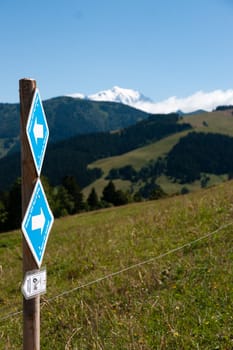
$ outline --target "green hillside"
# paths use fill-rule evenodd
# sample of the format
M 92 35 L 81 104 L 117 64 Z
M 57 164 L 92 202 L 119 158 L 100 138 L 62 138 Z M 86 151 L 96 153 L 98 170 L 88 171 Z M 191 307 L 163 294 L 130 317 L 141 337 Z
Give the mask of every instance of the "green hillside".
M 196 132 L 207 132 L 218 133 L 226 135 L 233 136 L 233 117 L 232 112 L 233 110 L 229 109 L 231 110 L 220 111 L 216 111 L 207 113 L 203 113 L 189 116 L 189 115 L 183 117 L 183 119 L 179 122 L 184 123 L 190 123 Z
M 98 168 L 102 169 L 103 173 L 102 177 L 84 189 L 84 193 L 89 193 L 92 186 L 98 190 L 99 195 L 103 189 L 109 180 L 105 179 L 107 175 L 112 168 L 120 168 L 124 166 L 129 164 L 133 166 L 136 170 L 140 170 L 144 166 L 150 162 L 150 160 L 154 160 L 167 154 L 171 149 L 178 141 L 183 136 L 187 135 L 188 131 L 182 131 L 182 132 L 174 134 L 156 142 L 152 143 L 148 145 L 134 150 L 118 156 L 101 159 L 89 164 L 89 169 Z M 120 180 L 121 181 L 116 182 L 120 188 L 126 188 L 130 186 L 129 182 Z
M 88 165 L 90 169 L 97 167 L 102 169 L 103 173 L 102 177 L 89 186 L 85 188 L 84 193 L 88 194 L 93 186 L 96 188 L 100 194 L 108 181 L 106 177 L 112 168 L 120 168 L 131 164 L 136 170 L 140 170 L 144 166 L 145 166 L 152 160 L 154 161 L 160 157 L 165 157 L 179 141 L 182 138 L 191 132 L 212 133 L 216 133 L 233 137 L 233 121 L 232 110 L 227 110 L 183 116 L 178 123 L 189 123 L 193 129 L 170 135 L 158 141 L 119 156 L 100 159 Z M 157 179 L 157 183 L 169 194 L 180 193 L 180 192 L 184 186 L 183 184 L 175 183 L 167 177 L 163 175 Z M 208 174 L 209 178 L 209 187 L 226 179 L 226 176 L 222 175 L 218 175 Z M 190 184 L 186 184 L 185 186 L 190 192 L 201 187 L 200 181 L 196 181 Z M 119 188 L 127 189 L 131 185 L 129 181 L 117 180 L 117 184 Z
M 79 349 L 83 350 L 98 349 L 133 349 L 137 350 L 174 349 L 195 349 L 208 350 L 233 348 L 232 328 L 233 302 L 232 276 L 233 272 L 232 235 L 233 219 L 232 205 L 233 191 L 233 182 L 227 182 L 216 187 L 191 194 L 154 201 L 146 202 L 79 215 L 56 220 L 50 235 L 43 264 L 47 268 L 48 278 L 47 293 L 41 297 L 41 349 Z M 0 235 L 1 276 L 0 281 L 0 349 L 9 349 L 14 350 L 22 348 L 22 299 L 20 288 L 22 281 L 21 233 L 16 231 Z

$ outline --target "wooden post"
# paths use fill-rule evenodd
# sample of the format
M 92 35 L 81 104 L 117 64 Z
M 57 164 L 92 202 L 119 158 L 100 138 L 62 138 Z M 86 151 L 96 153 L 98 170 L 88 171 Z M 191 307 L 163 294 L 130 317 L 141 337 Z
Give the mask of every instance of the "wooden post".
M 36 87 L 36 81 L 32 79 L 21 79 L 19 82 L 20 104 L 20 111 L 21 119 L 20 117 L 21 137 L 21 170 L 22 186 L 21 190 L 22 196 L 22 221 L 30 201 L 37 178 L 37 174 L 30 148 L 26 133 L 26 126 L 33 97 Z M 35 298 L 29 300 L 23 299 L 23 350 L 40 350 L 40 296 L 36 296 Z M 23 235 L 22 239 L 23 253 L 23 279 L 26 272 L 33 270 L 38 268 L 32 254 Z

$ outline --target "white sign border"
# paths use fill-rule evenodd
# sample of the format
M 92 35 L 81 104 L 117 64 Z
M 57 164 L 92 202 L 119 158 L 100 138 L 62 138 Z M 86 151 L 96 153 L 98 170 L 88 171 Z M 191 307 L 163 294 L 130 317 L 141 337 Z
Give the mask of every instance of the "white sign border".
M 44 110 L 42 101 L 39 90 L 40 89 L 36 88 L 34 93 L 30 109 L 27 122 L 26 129 L 27 138 L 28 140 L 31 152 L 34 162 L 35 167 L 37 172 L 38 177 L 40 176 L 43 163 L 45 155 L 45 153 L 49 137 L 49 130 L 47 122 L 47 119 Z M 44 119 L 46 127 L 48 133 L 45 147 L 41 158 L 40 167 L 38 167 L 36 157 L 34 153 L 34 152 L 29 134 L 28 130 L 34 108 L 36 97 L 37 99 L 37 94 L 41 105 L 42 111 L 44 115 Z
M 37 178 L 37 179 L 32 195 L 21 225 L 21 229 L 23 233 L 31 252 L 39 268 L 40 268 L 42 263 L 46 247 L 50 231 L 52 226 L 54 222 L 54 217 L 52 212 L 50 208 L 40 179 L 41 178 Z M 48 229 L 48 233 L 45 240 L 44 247 L 43 251 L 42 252 L 41 259 L 39 260 L 36 254 L 33 246 L 25 229 L 24 230 L 24 225 L 28 217 L 35 194 L 39 185 L 40 185 L 43 195 L 44 196 L 48 211 L 51 217 L 51 222 Z

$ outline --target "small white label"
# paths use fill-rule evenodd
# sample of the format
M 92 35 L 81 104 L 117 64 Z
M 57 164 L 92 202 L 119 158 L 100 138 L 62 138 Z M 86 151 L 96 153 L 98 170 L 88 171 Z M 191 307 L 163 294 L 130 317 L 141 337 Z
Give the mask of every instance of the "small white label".
M 35 270 L 26 272 L 23 284 L 21 290 L 26 300 L 31 299 L 39 295 L 46 293 L 46 287 L 47 279 L 46 268 L 44 268 L 40 270 Z

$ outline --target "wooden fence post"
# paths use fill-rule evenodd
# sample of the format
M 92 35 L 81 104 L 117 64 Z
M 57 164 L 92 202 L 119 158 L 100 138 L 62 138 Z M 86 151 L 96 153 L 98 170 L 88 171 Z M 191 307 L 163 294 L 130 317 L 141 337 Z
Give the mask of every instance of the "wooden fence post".
M 37 180 L 37 174 L 30 148 L 26 133 L 26 126 L 33 97 L 36 87 L 36 81 L 32 79 L 25 79 L 27 78 L 19 80 L 20 106 L 20 115 L 21 143 L 21 171 L 22 185 L 21 189 L 22 197 L 22 221 L 25 214 L 32 195 L 36 180 Z M 23 350 L 40 350 L 40 296 L 36 296 L 35 298 L 29 300 L 23 299 Z M 24 236 L 22 234 L 23 262 L 23 278 L 27 271 L 31 271 L 38 268 Z

